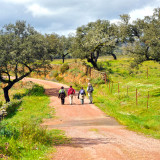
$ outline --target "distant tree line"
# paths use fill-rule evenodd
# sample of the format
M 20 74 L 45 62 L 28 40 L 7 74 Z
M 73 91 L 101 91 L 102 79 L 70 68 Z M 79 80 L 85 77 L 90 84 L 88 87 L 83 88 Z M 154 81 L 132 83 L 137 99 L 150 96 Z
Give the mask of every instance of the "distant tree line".
M 135 66 L 145 61 L 150 60 L 160 62 L 160 8 L 155 8 L 152 16 L 147 16 L 143 19 L 138 19 L 129 24 L 130 16 L 126 14 L 121 15 L 121 21 L 117 24 L 111 23 L 107 20 L 98 20 L 94 22 L 91 22 L 76 29 L 76 33 L 68 36 L 60 36 L 55 33 L 42 35 L 24 21 L 18 21 L 14 24 L 10 24 L 6 25 L 1 29 L 0 34 L 0 82 L 7 84 L 3 89 L 6 102 L 9 102 L 10 100 L 8 92 L 11 87 L 17 82 L 21 80 L 32 72 L 40 73 L 42 70 L 45 71 L 50 68 L 50 62 L 55 58 L 60 58 L 64 61 L 67 56 L 75 58 L 85 59 L 92 64 L 94 68 L 98 69 L 97 62 L 99 56 L 106 55 L 112 55 L 114 59 L 117 59 L 115 52 L 118 49 L 122 47 L 126 54 L 134 57 L 134 63 L 131 65 Z

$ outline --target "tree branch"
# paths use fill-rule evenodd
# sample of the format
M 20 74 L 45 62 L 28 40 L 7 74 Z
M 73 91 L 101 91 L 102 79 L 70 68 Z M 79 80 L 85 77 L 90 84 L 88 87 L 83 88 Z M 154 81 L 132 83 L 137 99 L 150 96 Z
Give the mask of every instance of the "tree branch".
M 0 74 L 0 81 L 4 83 L 8 83 L 11 82 L 9 73 L 4 71 L 1 71 Z M 3 78 L 2 73 L 4 73 L 8 75 L 8 80 Z

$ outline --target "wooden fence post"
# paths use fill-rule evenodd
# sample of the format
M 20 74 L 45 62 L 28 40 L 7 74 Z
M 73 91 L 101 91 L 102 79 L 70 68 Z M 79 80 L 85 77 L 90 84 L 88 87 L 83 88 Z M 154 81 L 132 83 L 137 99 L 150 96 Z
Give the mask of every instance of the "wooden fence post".
M 106 71 L 105 74 L 105 83 L 106 85 L 107 78 Z

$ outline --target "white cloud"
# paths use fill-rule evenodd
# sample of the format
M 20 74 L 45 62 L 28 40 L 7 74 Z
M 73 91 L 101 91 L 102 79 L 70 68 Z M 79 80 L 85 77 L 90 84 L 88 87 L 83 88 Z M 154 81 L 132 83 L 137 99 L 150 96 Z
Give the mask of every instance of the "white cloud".
M 37 4 L 30 4 L 32 5 L 28 5 L 27 8 L 27 12 L 31 12 L 31 13 L 33 16 L 34 17 L 50 16 L 54 16 L 64 14 L 65 16 L 65 12 L 66 12 L 70 9 L 68 8 L 63 7 L 58 9 L 53 9 L 52 11 L 49 9 L 44 7 Z
M 150 16 L 154 14 L 153 13 L 154 8 L 149 6 L 147 6 L 147 7 L 139 9 L 134 10 L 129 13 L 130 17 L 131 17 L 131 21 L 136 20 L 138 17 L 138 19 L 142 19 L 146 16 Z
M 32 13 L 33 17 L 34 17 L 49 16 L 53 14 L 53 12 L 48 9 L 41 6 L 37 4 L 31 4 L 33 5 L 29 5 L 27 8 L 27 11 Z

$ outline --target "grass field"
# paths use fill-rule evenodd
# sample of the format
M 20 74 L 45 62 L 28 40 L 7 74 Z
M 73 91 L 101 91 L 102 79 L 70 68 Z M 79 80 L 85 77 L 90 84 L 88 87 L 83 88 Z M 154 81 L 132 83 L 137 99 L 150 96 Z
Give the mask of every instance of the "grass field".
M 95 91 L 94 98 L 95 104 L 102 110 L 106 113 L 116 118 L 121 124 L 126 125 L 129 129 L 149 135 L 155 138 L 160 138 L 160 64 L 152 61 L 145 62 L 137 69 L 130 69 L 130 60 L 123 58 L 117 61 L 111 60 L 100 60 L 100 65 L 105 69 L 110 80 L 107 84 L 100 85 Z
M 19 84 L 15 85 L 15 87 L 11 89 L 10 93 L 11 101 L 13 101 L 7 105 L 11 110 L 4 120 L 0 122 L 0 155 L 1 159 L 12 159 L 32 160 L 30 159 L 38 160 L 40 159 L 47 160 L 49 153 L 55 151 L 54 145 L 65 143 L 68 143 L 68 140 L 64 134 L 64 132 L 59 130 L 53 130 L 49 131 L 45 128 L 40 126 L 43 118 L 50 118 L 54 115 L 54 111 L 49 106 L 49 98 L 44 94 L 44 90 L 42 86 L 35 85 L 30 82 L 25 83 L 21 82 Z M 0 96 L 2 101 L 4 101 L 2 92 L 1 90 Z M 24 89 L 24 85 L 26 89 Z

